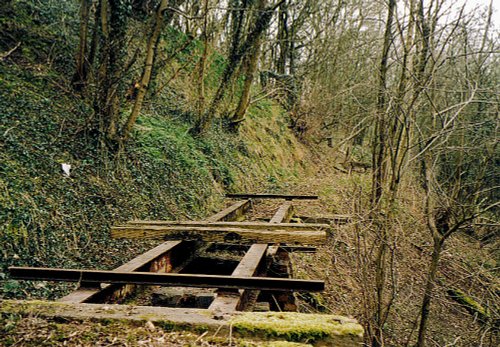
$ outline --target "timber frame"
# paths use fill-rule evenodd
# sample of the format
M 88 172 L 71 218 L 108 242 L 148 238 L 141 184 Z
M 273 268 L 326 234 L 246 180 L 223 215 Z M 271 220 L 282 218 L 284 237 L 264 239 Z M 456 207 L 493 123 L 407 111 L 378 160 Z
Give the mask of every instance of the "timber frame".
M 207 314 L 216 320 L 231 317 L 239 311 L 252 311 L 259 298 L 269 299 L 269 308 L 278 311 L 296 311 L 297 307 L 293 291 L 324 291 L 325 282 L 316 280 L 293 279 L 289 252 L 315 252 L 314 246 L 324 244 L 328 235 L 332 234 L 332 224 L 320 223 L 290 223 L 295 213 L 293 200 L 317 199 L 317 196 L 262 194 L 233 194 L 227 196 L 237 200 L 228 207 L 202 221 L 189 221 L 133 220 L 125 224 L 113 227 L 110 234 L 114 238 L 142 238 L 163 239 L 163 243 L 111 271 L 72 269 L 60 269 L 17 267 L 9 268 L 11 277 L 16 279 L 78 282 L 79 286 L 77 290 L 59 299 L 60 303 L 77 305 L 84 304 L 121 304 L 145 286 L 160 286 L 214 288 L 212 302 L 206 308 L 196 307 L 192 308 L 203 315 Z M 243 254 L 231 272 L 226 274 L 195 273 L 187 271 L 200 251 L 209 252 L 225 252 Z M 253 207 L 254 199 L 280 199 L 285 200 L 271 218 L 266 222 L 245 221 L 245 214 Z M 156 310 L 175 312 L 176 308 L 152 307 Z M 185 318 L 186 323 L 194 323 Z

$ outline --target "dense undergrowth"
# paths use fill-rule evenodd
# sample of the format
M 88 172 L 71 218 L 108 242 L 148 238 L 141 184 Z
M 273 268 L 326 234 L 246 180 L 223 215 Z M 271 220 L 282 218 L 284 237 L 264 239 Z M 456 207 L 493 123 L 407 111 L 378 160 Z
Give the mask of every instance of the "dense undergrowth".
M 224 191 L 287 189 L 280 182 L 290 182 L 306 169 L 302 162 L 306 150 L 296 140 L 287 125 L 286 113 L 270 100 L 264 99 L 250 108 L 248 118 L 239 135 L 228 133 L 217 123 L 205 137 L 195 138 L 188 134 L 190 123 L 190 106 L 185 94 L 190 86 L 182 87 L 190 75 L 178 77 L 173 87 L 166 88 L 145 107 L 138 121 L 132 138 L 119 154 L 103 147 L 91 125 L 93 114 L 91 102 L 72 91 L 69 80 L 73 70 L 73 53 L 76 48 L 77 24 L 68 18 L 77 18 L 77 6 L 63 8 L 57 1 L 39 7 L 30 1 L 18 1 L 12 6 L 0 7 L 0 29 L 4 34 L 0 43 L 0 50 L 6 52 L 21 40 L 20 47 L 0 63 L 0 261 L 1 297 L 58 297 L 66 287 L 59 285 L 23 283 L 8 280 L 7 266 L 18 265 L 111 269 L 149 247 L 148 243 L 112 240 L 109 236 L 110 225 L 134 218 L 179 219 L 196 219 L 220 209 Z M 62 172 L 62 163 L 71 165 L 70 177 Z M 174 64 L 181 64 L 188 54 L 177 55 Z M 220 72 L 220 65 L 212 64 L 212 76 Z M 207 88 L 214 88 L 217 83 L 208 81 Z

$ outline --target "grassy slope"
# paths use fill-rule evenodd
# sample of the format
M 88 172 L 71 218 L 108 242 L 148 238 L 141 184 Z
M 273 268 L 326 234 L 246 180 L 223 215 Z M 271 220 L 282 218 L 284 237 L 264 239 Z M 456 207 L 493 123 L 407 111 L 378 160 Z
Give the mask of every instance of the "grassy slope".
M 241 136 L 229 135 L 216 127 L 203 139 L 194 139 L 187 132 L 189 126 L 179 109 L 168 95 L 173 90 L 164 88 L 168 103 L 147 107 L 139 119 L 134 134 L 123 155 L 116 157 L 100 148 L 88 125 L 92 113 L 91 106 L 71 91 L 68 77 L 72 74 L 77 22 L 67 19 L 76 17 L 77 7 L 54 2 L 42 9 L 26 1 L 17 1 L 13 12 L 8 6 L 0 5 L 0 25 L 2 33 L 0 51 L 4 52 L 15 45 L 16 38 L 23 37 L 22 45 L 8 58 L 0 62 L 0 242 L 0 297 L 57 297 L 65 287 L 60 285 L 21 283 L 8 280 L 6 266 L 15 265 L 103 268 L 112 268 L 150 247 L 149 243 L 110 240 L 108 233 L 110 225 L 133 218 L 198 219 L 221 208 L 223 191 L 260 190 L 276 190 L 283 181 L 292 181 L 304 172 L 302 160 L 306 151 L 295 139 L 287 127 L 284 112 L 266 99 L 251 107 L 249 120 L 244 125 Z M 71 164 L 71 176 L 66 178 L 61 169 L 61 163 Z

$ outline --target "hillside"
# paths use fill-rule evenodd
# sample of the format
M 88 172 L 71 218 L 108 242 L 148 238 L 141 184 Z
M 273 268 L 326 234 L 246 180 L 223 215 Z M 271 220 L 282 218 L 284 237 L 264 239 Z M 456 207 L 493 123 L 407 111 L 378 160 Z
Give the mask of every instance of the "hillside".
M 229 205 L 224 194 L 241 192 L 318 195 L 319 199 L 298 204 L 291 222 L 308 224 L 306 215 L 332 227 L 327 243 L 317 247 L 316 253 L 290 253 L 294 279 L 325 279 L 326 289 L 321 293 L 296 293 L 298 311 L 322 321 L 318 313 L 354 318 L 363 326 L 365 346 L 497 346 L 500 342 L 500 303 L 498 213 L 500 153 L 498 149 L 498 55 L 490 54 L 498 48 L 494 26 L 477 12 L 477 28 L 460 13 L 456 21 L 442 22 L 440 8 L 413 2 L 398 8 L 366 2 L 354 3 L 282 1 L 152 1 L 57 1 L 9 0 L 0 4 L 0 300 L 0 345 L 303 346 L 308 337 L 286 332 L 288 342 L 266 340 L 278 332 L 234 334 L 232 330 L 221 332 L 159 323 L 104 319 L 47 318 L 28 307 L 15 307 L 10 300 L 55 300 L 75 290 L 78 285 L 44 281 L 16 281 L 9 276 L 8 266 L 25 266 L 112 270 L 159 244 L 159 240 L 111 239 L 110 228 L 134 219 L 200 221 Z M 281 203 L 265 201 L 252 207 L 250 221 L 267 221 Z M 463 25 L 463 36 L 455 31 L 454 22 Z M 384 18 L 375 26 L 368 18 Z M 404 27 L 390 23 L 399 18 Z

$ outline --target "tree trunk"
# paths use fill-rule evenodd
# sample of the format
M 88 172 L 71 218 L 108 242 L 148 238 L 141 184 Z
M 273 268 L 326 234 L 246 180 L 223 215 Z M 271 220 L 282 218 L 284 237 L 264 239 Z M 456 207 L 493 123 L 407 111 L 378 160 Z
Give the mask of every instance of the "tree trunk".
M 420 315 L 420 327 L 419 327 L 417 347 L 425 347 L 425 337 L 432 296 L 432 293 L 434 288 L 438 267 L 440 257 L 444 240 L 443 238 L 435 238 L 431 262 L 425 288 L 421 310 Z
M 78 91 L 82 91 L 85 87 L 87 81 L 88 69 L 87 47 L 88 35 L 88 28 L 90 15 L 90 11 L 92 4 L 92 0 L 81 0 L 80 17 L 79 41 L 78 52 L 76 58 L 76 70 L 72 81 L 74 89 Z
M 372 163 L 373 170 L 372 177 L 372 196 L 371 200 L 372 206 L 377 206 L 380 202 L 383 192 L 383 188 L 386 176 L 386 154 L 387 150 L 386 121 L 386 85 L 388 66 L 388 62 L 390 46 L 392 42 L 392 25 L 396 3 L 396 0 L 389 0 L 388 14 L 384 36 L 383 48 L 382 53 L 379 70 L 379 84 L 378 97 L 376 111 L 375 132 L 373 148 Z
M 249 105 L 251 88 L 258 63 L 258 59 L 260 51 L 260 41 L 259 39 L 248 60 L 248 65 L 246 68 L 246 73 L 245 80 L 241 97 L 239 101 L 238 106 L 231 120 L 232 125 L 237 129 L 238 126 L 244 119 L 246 111 Z
M 128 17 L 128 10 L 125 4 L 120 0 L 109 0 L 109 36 L 108 67 L 105 80 L 103 93 L 106 93 L 105 111 L 104 115 L 105 119 L 106 136 L 108 140 L 115 141 L 117 136 L 120 113 L 121 95 L 123 83 L 124 61 L 126 53 L 125 48 L 126 36 Z
M 202 56 L 199 63 L 198 86 L 198 117 L 202 116 L 205 105 L 205 85 L 204 78 L 207 58 L 208 56 L 209 43 L 208 38 L 208 0 L 205 0 L 204 3 L 203 10 L 204 14 L 203 29 L 202 37 L 203 41 L 203 49 Z
M 153 31 L 149 39 L 147 46 L 145 64 L 143 73 L 134 106 L 122 131 L 122 139 L 126 140 L 128 137 L 132 128 L 135 123 L 140 111 L 141 110 L 144 98 L 148 89 L 151 76 L 154 58 L 157 46 L 159 42 L 159 37 L 163 27 L 163 22 L 164 12 L 168 5 L 168 0 L 162 0 L 157 9 Z
M 205 133 L 208 129 L 217 108 L 224 96 L 229 83 L 232 79 L 236 71 L 242 60 L 255 45 L 258 42 L 261 35 L 268 27 L 272 18 L 275 7 L 265 9 L 261 15 L 257 17 L 252 31 L 248 35 L 245 41 L 239 47 L 234 55 L 229 61 L 223 73 L 220 84 L 210 104 L 210 106 L 197 121 L 191 132 L 194 135 Z
M 386 130 L 386 91 L 389 51 L 392 41 L 392 25 L 396 3 L 396 0 L 390 0 L 389 3 L 382 53 L 379 70 L 379 83 L 378 98 L 376 108 L 375 134 L 374 138 L 372 158 L 373 173 L 372 174 L 372 193 L 371 204 L 375 211 L 380 211 L 381 207 L 380 204 L 382 197 L 386 176 L 387 137 Z M 383 326 L 385 319 L 384 309 L 385 305 L 384 295 L 386 283 L 386 255 L 389 241 L 388 228 L 388 218 L 378 213 L 375 217 L 378 222 L 378 228 L 380 232 L 378 243 L 377 257 L 375 261 L 376 271 L 375 277 L 376 283 L 376 309 L 374 317 L 374 330 L 372 338 L 372 346 L 384 346 Z
M 279 8 L 278 17 L 278 29 L 277 38 L 279 49 L 279 54 L 276 65 L 276 72 L 279 74 L 286 74 L 286 62 L 288 55 L 289 42 L 288 39 L 288 8 L 287 3 L 288 2 L 284 1 Z
M 237 108 L 234 114 L 230 119 L 233 130 L 237 131 L 240 123 L 244 120 L 245 114 L 249 104 L 251 88 L 256 70 L 258 65 L 258 60 L 260 53 L 261 39 L 262 33 L 257 38 L 251 49 L 247 58 L 247 65 L 245 68 L 245 79 L 241 97 L 240 98 Z M 265 0 L 259 0 L 257 7 L 257 11 L 263 10 L 265 5 Z

